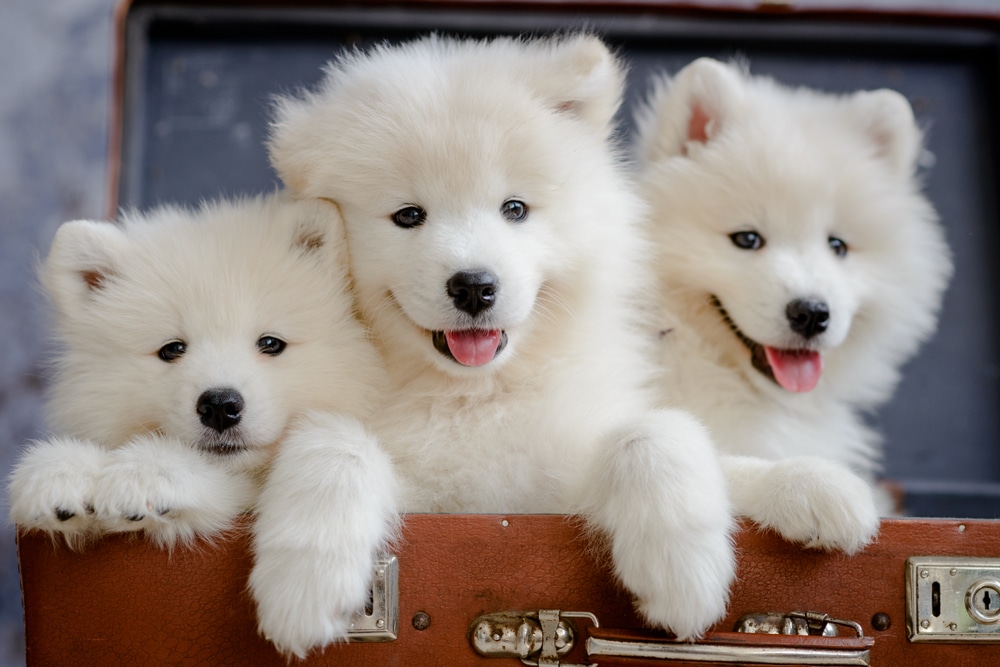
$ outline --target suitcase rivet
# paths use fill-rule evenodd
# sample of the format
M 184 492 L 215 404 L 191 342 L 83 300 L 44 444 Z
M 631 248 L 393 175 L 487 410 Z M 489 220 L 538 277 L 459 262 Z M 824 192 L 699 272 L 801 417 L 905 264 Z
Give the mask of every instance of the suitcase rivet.
M 429 615 L 424 612 L 417 612 L 412 619 L 412 624 L 415 629 L 419 631 L 425 630 L 429 627 L 431 620 Z
M 874 614 L 871 620 L 872 627 L 876 630 L 880 631 L 884 631 L 890 628 L 891 624 L 891 618 L 886 612 L 879 612 Z
M 920 621 L 920 626 L 923 628 L 929 628 L 930 624 L 929 620 L 924 620 Z
M 925 579 L 929 577 L 929 570 L 924 569 L 920 571 L 920 577 Z

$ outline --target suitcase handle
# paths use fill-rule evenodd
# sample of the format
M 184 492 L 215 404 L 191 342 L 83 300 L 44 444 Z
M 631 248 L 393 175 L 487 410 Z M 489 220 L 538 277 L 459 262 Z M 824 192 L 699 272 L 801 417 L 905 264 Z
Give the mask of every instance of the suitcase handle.
M 557 610 L 541 610 L 533 612 L 502 612 L 482 615 L 473 622 L 469 635 L 470 644 L 481 656 L 518 658 L 525 664 L 540 667 L 576 667 L 560 661 L 574 649 L 577 632 L 570 618 L 582 618 L 590 622 L 585 648 L 589 659 L 594 659 L 601 665 L 657 666 L 698 665 L 772 665 L 853 666 L 866 667 L 870 665 L 870 651 L 875 639 L 863 636 L 859 623 L 831 618 L 827 615 L 813 612 L 793 612 L 785 614 L 751 614 L 740 619 L 734 632 L 710 633 L 696 643 L 678 641 L 662 633 L 601 628 L 596 617 L 588 612 L 561 612 Z M 851 628 L 856 636 L 840 638 L 835 630 L 838 625 Z

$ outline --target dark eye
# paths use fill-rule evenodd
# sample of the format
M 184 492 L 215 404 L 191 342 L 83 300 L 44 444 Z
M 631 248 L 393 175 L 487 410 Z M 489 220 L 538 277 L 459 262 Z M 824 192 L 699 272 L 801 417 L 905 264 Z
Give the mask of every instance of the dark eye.
M 733 233 L 729 237 L 733 244 L 742 249 L 751 250 L 757 250 L 763 247 L 765 243 L 764 237 L 754 231 L 742 231 Z
M 426 219 L 426 211 L 419 206 L 409 205 L 395 212 L 392 216 L 392 221 L 398 226 L 402 228 L 412 228 L 421 225 Z
M 286 342 L 273 336 L 264 335 L 257 342 L 257 349 L 263 354 L 275 356 L 281 354 L 287 346 Z
M 513 222 L 520 222 L 526 219 L 528 212 L 528 206 L 521 200 L 511 199 L 504 202 L 500 209 L 503 217 L 507 220 Z
M 161 347 L 157 353 L 159 358 L 164 361 L 169 363 L 174 361 L 181 357 L 186 351 L 186 344 L 182 341 L 176 340 L 168 343 Z
M 843 257 L 847 255 L 848 251 L 848 245 L 841 239 L 832 236 L 828 238 L 828 243 L 830 247 L 838 257 Z

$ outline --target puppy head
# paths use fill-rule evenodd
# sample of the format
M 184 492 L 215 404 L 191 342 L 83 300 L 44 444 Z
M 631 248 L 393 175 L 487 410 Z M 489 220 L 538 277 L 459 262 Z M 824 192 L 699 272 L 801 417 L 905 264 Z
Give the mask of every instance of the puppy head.
M 665 283 L 699 304 L 708 337 L 760 384 L 807 392 L 818 386 L 826 366 L 835 375 L 853 378 L 857 395 L 882 396 L 895 379 L 896 367 L 931 332 L 950 269 L 949 254 L 932 208 L 919 192 L 914 176 L 921 138 L 908 104 L 899 94 L 886 90 L 841 96 L 785 87 L 722 63 L 701 59 L 679 73 L 674 81 L 660 81 L 649 103 L 640 114 L 640 153 L 644 162 L 643 187 L 654 207 L 654 234 L 658 237 Z
M 620 65 L 599 40 L 586 35 L 564 38 L 532 41 L 501 39 L 484 42 L 458 41 L 433 37 L 403 45 L 347 55 L 330 65 L 320 90 L 297 99 L 280 100 L 270 147 L 272 159 L 283 180 L 303 195 L 337 201 L 346 219 L 352 271 L 362 311 L 375 329 L 377 339 L 391 354 L 428 362 L 450 374 L 489 373 L 513 359 L 521 341 L 538 322 L 546 291 L 580 259 L 574 244 L 594 216 L 588 209 L 597 197 L 588 186 L 610 162 L 607 144 L 624 79 Z
M 164 207 L 147 215 L 129 214 L 118 224 L 78 220 L 61 225 L 39 277 L 57 308 L 57 333 L 61 347 L 50 408 L 51 420 L 64 432 L 114 447 L 141 433 L 156 433 L 180 439 L 240 467 L 260 464 L 294 417 L 305 410 L 349 402 L 351 387 L 336 389 L 339 377 L 357 368 L 351 359 L 363 344 L 343 289 L 341 228 L 334 209 L 323 204 L 282 202 L 272 199 L 208 205 L 196 212 Z

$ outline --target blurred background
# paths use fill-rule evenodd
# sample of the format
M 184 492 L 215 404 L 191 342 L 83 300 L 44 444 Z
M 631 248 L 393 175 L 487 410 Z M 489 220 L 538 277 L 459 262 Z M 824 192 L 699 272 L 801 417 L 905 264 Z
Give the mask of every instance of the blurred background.
M 114 38 L 113 13 L 117 0 L 0 0 L 0 221 L 3 237 L 0 247 L 0 466 L 5 474 L 24 441 L 43 435 L 42 392 L 45 382 L 46 308 L 33 279 L 34 264 L 49 244 L 57 226 L 68 219 L 105 217 L 109 208 L 107 161 Z M 24 664 L 21 611 L 13 528 L 6 524 L 0 531 L 0 666 Z M 926 8 L 941 6 L 999 10 L 1000 0 L 913 0 L 909 2 L 884 1 L 851 3 Z M 817 1 L 800 4 L 836 6 L 844 3 Z M 0 499 L 6 516 L 6 495 L 0 490 Z M 754 3 L 728 2 L 732 6 L 750 6 Z
M 107 206 L 107 152 L 113 34 L 112 19 L 115 0 L 0 0 L 0 223 L 3 235 L 0 247 L 0 444 L 0 465 L 5 474 L 23 442 L 42 434 L 42 394 L 47 332 L 46 311 L 33 277 L 35 261 L 46 250 L 59 223 L 76 218 L 104 218 Z M 24 665 L 23 627 L 13 528 L 6 523 L 6 491 L 2 493 L 3 520 L 0 532 L 0 666 Z

